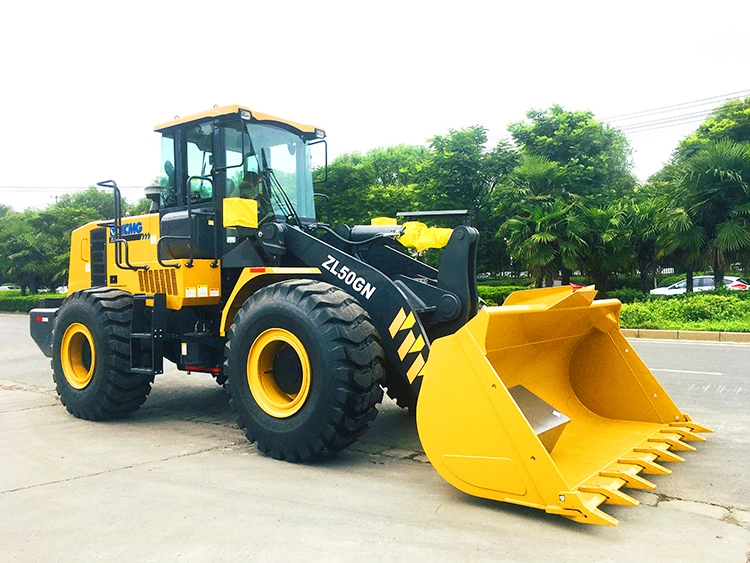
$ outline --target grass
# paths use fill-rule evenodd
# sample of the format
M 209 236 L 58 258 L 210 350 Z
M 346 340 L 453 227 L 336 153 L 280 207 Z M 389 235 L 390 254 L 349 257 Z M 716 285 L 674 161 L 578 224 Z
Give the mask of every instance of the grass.
M 729 291 L 723 290 L 666 297 L 645 295 L 637 290 L 621 290 L 621 294 L 611 291 L 608 297 L 619 298 L 624 302 L 620 319 L 621 328 L 731 332 L 750 332 L 750 291 Z M 490 286 L 478 285 L 479 295 L 490 305 L 500 305 L 512 291 L 526 289 L 521 287 Z
M 733 292 L 721 291 L 723 292 L 704 292 L 695 294 L 637 301 L 623 306 L 620 321 L 621 328 L 634 328 L 668 330 L 684 330 L 734 332 L 750 332 L 750 300 L 744 295 L 737 295 Z

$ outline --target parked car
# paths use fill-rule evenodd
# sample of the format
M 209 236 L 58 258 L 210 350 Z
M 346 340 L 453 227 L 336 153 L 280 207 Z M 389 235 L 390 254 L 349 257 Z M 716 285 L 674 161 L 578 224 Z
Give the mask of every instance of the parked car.
M 673 295 L 686 293 L 687 287 L 687 280 L 685 279 L 666 287 L 656 288 L 650 291 L 650 294 L 657 295 Z M 695 276 L 693 279 L 693 290 L 697 292 L 700 291 L 709 291 L 714 289 L 714 280 L 713 276 Z M 725 276 L 723 281 L 727 289 L 734 290 L 746 290 L 750 288 L 750 284 L 738 277 Z
M 9 285 L 4 285 L 0 286 L 0 291 L 13 290 L 21 290 L 20 286 L 19 286 L 12 284 L 7 284 Z
M 571 281 L 570 281 L 568 285 L 574 290 L 580 289 L 584 287 L 584 286 Z M 553 286 L 561 286 L 562 282 L 561 278 L 555 278 L 553 281 Z

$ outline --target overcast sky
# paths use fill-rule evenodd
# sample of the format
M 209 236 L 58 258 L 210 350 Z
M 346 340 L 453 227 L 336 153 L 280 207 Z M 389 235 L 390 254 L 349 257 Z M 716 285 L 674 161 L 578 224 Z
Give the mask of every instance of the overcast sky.
M 153 125 L 218 105 L 238 104 L 326 129 L 331 155 L 399 144 L 423 144 L 434 135 L 477 124 L 487 127 L 491 141 L 507 136 L 506 124 L 523 119 L 527 110 L 557 103 L 569 110 L 590 110 L 600 119 L 739 92 L 750 95 L 750 1 L 613 2 L 389 1 L 275 1 L 88 2 L 5 2 L 0 37 L 0 98 L 4 133 L 0 135 L 0 201 L 15 208 L 45 207 L 67 188 L 82 188 L 110 178 L 125 187 L 143 187 L 159 174 L 159 140 Z M 643 179 L 660 168 L 680 139 L 701 123 L 700 114 L 694 123 L 630 133 L 636 174 Z M 681 115 L 709 110 L 711 104 L 683 111 Z M 129 199 L 138 199 L 141 189 L 124 190 Z M 639 122 L 670 117 L 660 113 Z

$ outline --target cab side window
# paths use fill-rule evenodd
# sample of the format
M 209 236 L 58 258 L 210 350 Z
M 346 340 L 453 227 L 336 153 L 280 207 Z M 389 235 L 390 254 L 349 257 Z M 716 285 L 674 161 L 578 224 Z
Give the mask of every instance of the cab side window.
M 161 170 L 159 178 L 159 184 L 161 188 L 160 202 L 162 207 L 173 207 L 177 205 L 177 193 L 175 167 L 175 158 L 174 137 L 171 135 L 163 135 L 162 140 L 162 149 Z
M 199 203 L 211 200 L 213 192 L 211 174 L 214 165 L 213 148 L 213 129 L 211 124 L 205 124 L 186 130 L 187 166 L 188 177 L 192 178 L 189 182 L 189 195 L 191 203 Z
M 226 197 L 240 197 L 239 187 L 243 180 L 246 166 L 246 159 L 247 153 L 250 149 L 250 144 L 249 137 L 243 127 L 227 126 L 222 127 L 223 136 L 224 160 L 224 164 L 226 168 L 226 182 L 225 193 Z

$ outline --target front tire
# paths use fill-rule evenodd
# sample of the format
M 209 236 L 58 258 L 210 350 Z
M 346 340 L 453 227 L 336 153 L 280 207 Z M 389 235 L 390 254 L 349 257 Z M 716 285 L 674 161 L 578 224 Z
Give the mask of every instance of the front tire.
M 364 309 L 347 293 L 326 283 L 308 280 L 292 280 L 274 284 L 259 291 L 247 300 L 236 316 L 229 332 L 225 352 L 225 372 L 228 376 L 227 386 L 238 423 L 251 442 L 257 442 L 259 450 L 277 459 L 299 462 L 327 457 L 349 446 L 364 432 L 377 413 L 376 405 L 382 400 L 383 354 L 378 334 Z
M 138 409 L 150 392 L 153 376 L 131 373 L 129 341 L 132 313 L 132 295 L 118 289 L 102 287 L 83 290 L 70 295 L 60 307 L 53 326 L 53 377 L 62 403 L 70 413 L 78 418 L 90 420 L 103 420 L 123 417 Z

